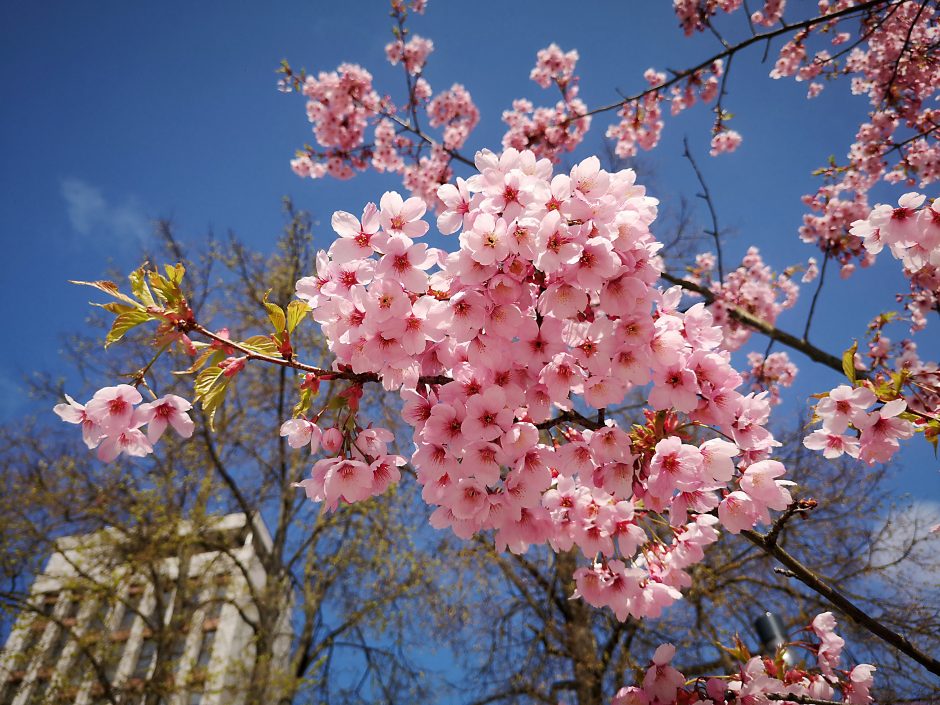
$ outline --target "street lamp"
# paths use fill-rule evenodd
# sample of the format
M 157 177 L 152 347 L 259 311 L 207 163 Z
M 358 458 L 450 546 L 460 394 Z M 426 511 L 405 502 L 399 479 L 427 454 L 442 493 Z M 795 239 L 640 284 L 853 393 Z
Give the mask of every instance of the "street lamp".
M 786 635 L 784 626 L 778 615 L 772 612 L 767 611 L 755 620 L 754 625 L 761 643 L 761 649 L 765 654 L 773 656 L 780 647 L 787 643 Z M 794 665 L 794 659 L 788 650 L 784 650 L 782 654 L 784 663 L 788 666 Z

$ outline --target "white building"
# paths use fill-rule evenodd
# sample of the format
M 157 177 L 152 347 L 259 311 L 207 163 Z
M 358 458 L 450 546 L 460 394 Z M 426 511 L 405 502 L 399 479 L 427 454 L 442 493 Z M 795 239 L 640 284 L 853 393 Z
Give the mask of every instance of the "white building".
M 170 624 L 176 591 L 167 587 L 178 583 L 180 559 L 172 554 L 149 562 L 165 580 L 148 582 L 146 575 L 134 575 L 115 555 L 122 539 L 111 529 L 60 540 L 43 573 L 35 578 L 30 595 L 30 608 L 22 611 L 0 656 L 0 705 L 98 705 L 115 700 L 123 705 L 136 705 L 144 703 L 143 687 L 154 671 L 156 643 L 150 624 Z M 258 556 L 271 548 L 270 534 L 259 517 L 249 524 L 245 514 L 231 514 L 213 521 L 206 537 L 189 562 L 187 589 L 180 600 L 183 628 L 169 637 L 172 679 L 167 681 L 164 705 L 238 705 L 244 698 L 244 684 L 250 675 L 253 658 L 252 628 L 245 620 L 257 615 L 249 591 L 264 589 L 267 577 Z M 279 627 L 275 663 L 286 662 L 290 645 L 289 594 L 285 592 L 284 609 Z M 161 595 L 155 594 L 154 582 L 162 582 Z M 113 699 L 108 697 L 103 681 L 111 685 Z M 97 661 L 97 671 L 89 654 Z

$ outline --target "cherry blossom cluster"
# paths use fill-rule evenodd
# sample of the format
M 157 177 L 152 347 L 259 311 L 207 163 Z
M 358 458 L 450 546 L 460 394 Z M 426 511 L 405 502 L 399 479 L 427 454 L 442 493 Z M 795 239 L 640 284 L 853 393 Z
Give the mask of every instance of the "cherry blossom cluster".
M 372 150 L 365 142 L 365 134 L 371 117 L 380 109 L 381 99 L 372 86 L 372 75 L 360 66 L 353 64 L 343 64 L 335 72 L 320 72 L 318 76 L 307 75 L 300 88 L 307 99 L 307 118 L 312 123 L 316 141 L 324 150 L 307 149 L 291 161 L 291 167 L 301 177 L 321 178 L 328 174 L 335 178 L 350 179 L 356 170 L 361 171 L 368 168 Z
M 816 245 L 829 257 L 840 263 L 844 279 L 856 269 L 855 260 L 863 267 L 869 267 L 874 261 L 874 257 L 866 251 L 860 240 L 850 232 L 852 224 L 857 220 L 866 218 L 870 210 L 866 196 L 857 193 L 851 198 L 840 197 L 834 187 L 829 183 L 820 187 L 815 194 L 802 196 L 803 203 L 809 208 L 809 212 L 803 215 L 803 222 L 799 230 L 800 239 L 805 243 Z
M 742 0 L 674 0 L 673 7 L 685 34 L 689 37 L 696 32 L 704 31 L 708 26 L 710 19 L 720 10 L 729 14 L 738 9 L 742 4 Z
M 530 73 L 530 79 L 546 90 L 553 82 L 563 91 L 577 81 L 574 71 L 579 57 L 578 51 L 574 50 L 564 52 L 554 43 L 548 47 L 538 51 L 536 65 Z
M 769 27 L 775 25 L 781 19 L 786 6 L 786 0 L 765 0 L 764 6 L 759 10 L 755 11 L 751 16 L 751 21 L 756 24 Z
M 303 488 L 308 498 L 335 510 L 341 500 L 348 503 L 364 500 L 384 493 L 390 485 L 397 483 L 401 476 L 399 468 L 407 462 L 402 456 L 387 453 L 388 445 L 393 439 L 393 434 L 386 429 L 376 428 L 358 429 L 354 436 L 344 434 L 335 426 L 322 431 L 317 424 L 304 418 L 295 418 L 282 423 L 281 435 L 287 437 L 289 445 L 294 448 L 310 447 L 310 453 L 315 453 L 320 445 L 330 456 L 317 461 L 313 467 L 310 478 L 297 482 L 296 486 Z
M 737 131 L 729 129 L 720 129 L 714 135 L 710 144 L 710 156 L 718 156 L 719 154 L 732 152 L 736 150 L 743 140 L 742 136 Z
M 652 69 L 646 71 L 643 76 L 649 87 L 641 96 L 624 102 L 618 112 L 619 122 L 608 126 L 606 136 L 615 141 L 615 153 L 624 158 L 635 156 L 638 147 L 644 150 L 650 150 L 658 144 L 664 124 L 663 116 L 663 103 L 668 100 L 671 114 L 676 115 L 698 102 L 708 103 L 716 100 L 724 70 L 724 62 L 718 58 L 707 67 L 692 72 L 680 82 L 673 82 L 668 91 L 658 88 L 666 83 L 666 74 Z M 743 138 L 737 131 L 729 129 L 726 124 L 730 115 L 716 108 L 716 118 L 712 129 L 711 156 L 734 151 L 741 143 Z
M 806 437 L 802 443 L 811 450 L 821 450 L 826 458 L 835 458 L 845 454 L 862 460 L 870 464 L 887 462 L 899 448 L 899 441 L 909 439 L 914 434 L 914 425 L 900 415 L 908 408 L 905 399 L 896 399 L 884 403 L 876 409 L 870 409 L 879 401 L 874 392 L 866 386 L 853 387 L 840 384 L 816 404 L 815 414 L 822 422 L 822 426 Z
M 161 437 L 168 427 L 172 427 L 182 438 L 189 438 L 193 435 L 194 424 L 187 412 L 192 408 L 191 402 L 171 393 L 146 404 L 136 387 L 125 384 L 99 389 L 84 406 L 66 394 L 66 403 L 56 405 L 53 410 L 63 421 L 81 426 L 83 441 L 89 449 L 97 449 L 97 457 L 104 462 L 111 462 L 122 454 L 134 457 L 142 457 L 153 453 L 153 446 Z M 146 433 L 140 428 L 146 425 Z
M 940 25 L 936 8 L 930 3 L 902 2 L 886 4 L 862 18 L 860 35 L 863 40 L 833 55 L 823 49 L 810 56 L 806 46 L 811 37 L 827 33 L 833 46 L 845 45 L 853 34 L 838 30 L 839 20 L 820 25 L 817 31 L 801 30 L 783 47 L 771 77 L 795 76 L 796 80 L 811 80 L 823 74 L 829 79 L 849 76 L 853 94 L 868 94 L 871 106 L 867 122 L 860 125 L 845 164 L 821 170 L 831 181 L 815 195 L 803 198 L 818 215 L 808 216 L 800 233 L 804 241 L 813 242 L 842 261 L 844 276 L 852 272 L 851 259 L 857 256 L 865 267 L 872 259 L 847 233 L 853 221 L 865 217 L 868 210 L 866 193 L 882 178 L 892 182 L 920 183 L 921 187 L 940 179 L 939 110 L 931 104 L 940 83 L 940 62 L 930 59 L 940 36 Z M 856 3 L 844 2 L 822 3 L 821 10 L 826 13 L 842 10 Z M 824 84 L 815 81 L 810 84 L 810 97 L 818 95 Z M 893 166 L 888 163 L 891 156 L 897 156 Z M 847 51 L 843 62 L 836 59 Z
M 577 51 L 564 52 L 554 43 L 538 52 L 536 65 L 531 72 L 530 78 L 543 88 L 549 88 L 553 84 L 559 89 L 562 99 L 552 107 L 535 107 L 531 101 L 524 99 L 514 99 L 511 110 L 504 111 L 502 119 L 509 127 L 502 140 L 503 147 L 521 150 L 531 150 L 536 156 L 558 162 L 562 153 L 573 151 L 582 141 L 591 124 L 590 116 L 578 117 L 587 113 L 587 107 L 578 97 L 578 79 L 574 72 L 579 55 Z
M 853 222 L 850 230 L 851 234 L 859 239 L 873 259 L 886 245 L 894 257 L 902 262 L 904 275 L 910 280 L 911 290 L 908 307 L 912 317 L 912 331 L 922 330 L 926 323 L 926 314 L 936 310 L 940 299 L 940 200 L 925 206 L 926 196 L 916 193 L 907 193 L 900 198 L 897 206 L 877 204 L 867 217 Z
M 817 8 L 822 17 L 833 15 L 831 19 L 798 29 L 782 47 L 770 76 L 776 79 L 793 76 L 797 81 L 810 81 L 809 97 L 817 96 L 825 84 L 813 80 L 821 76 L 831 79 L 849 75 L 853 94 L 867 94 L 872 106 L 869 123 L 862 125 L 850 152 L 850 164 L 843 185 L 851 190 L 867 191 L 886 171 L 885 157 L 891 146 L 890 139 L 898 127 L 905 126 L 914 132 L 913 137 L 899 145 L 900 160 L 887 176 L 890 180 L 905 180 L 918 176 L 922 185 L 940 178 L 940 152 L 936 140 L 938 109 L 930 106 L 930 99 L 940 85 L 940 64 L 931 58 L 940 34 L 936 7 L 932 3 L 908 2 L 885 3 L 859 16 L 860 27 L 856 33 L 844 31 L 846 17 L 836 15 L 863 3 L 858 0 L 821 0 Z M 739 0 L 676 0 L 673 7 L 687 36 L 711 28 L 711 18 L 719 12 L 731 13 L 743 6 Z M 786 8 L 786 0 L 765 0 L 763 7 L 749 16 L 753 24 L 769 27 L 781 22 Z M 835 53 L 822 49 L 810 52 L 808 44 L 824 37 L 831 47 L 849 46 Z M 857 44 L 847 45 L 854 34 L 862 38 Z
M 662 92 L 655 89 L 639 99 L 625 103 L 618 112 L 619 122 L 608 127 L 605 136 L 615 141 L 615 154 L 622 158 L 628 158 L 636 155 L 638 147 L 645 150 L 651 150 L 658 144 L 664 124 L 662 117 L 662 103 L 665 99 Z M 644 74 L 645 81 L 653 88 L 660 86 L 665 82 L 665 74 L 649 69 Z
M 394 13 L 406 16 L 408 11 L 418 14 L 422 14 L 425 12 L 427 5 L 427 0 L 391 0 L 392 9 Z
M 413 427 L 415 450 L 411 460 L 426 501 L 437 507 L 430 520 L 435 527 L 449 527 L 462 537 L 493 530 L 497 547 L 523 553 L 529 545 L 548 543 L 558 551 L 577 547 L 593 563 L 576 574 L 579 592 L 589 603 L 609 605 L 620 617 L 654 615 L 680 596 L 690 579 L 685 568 L 702 559 L 704 546 L 717 540 L 719 523 L 734 533 L 769 520 L 768 510 L 783 510 L 791 501 L 782 465 L 768 457 L 777 443 L 766 427 L 770 405 L 766 395 L 737 392 L 743 381 L 721 346 L 722 332 L 702 302 L 680 311 L 681 290 L 657 290 L 659 244 L 648 231 L 658 205 L 636 182 L 632 169 L 608 174 L 592 156 L 563 174 L 553 174 L 550 160 L 509 148 L 499 155 L 484 151 L 475 156 L 479 175 L 439 187 L 438 229 L 445 234 L 459 233 L 459 247 L 448 255 L 418 241 L 429 229 L 424 201 L 389 192 L 357 216 L 338 211 L 331 220 L 338 237 L 317 259 L 317 273 L 297 281 L 297 296 L 309 304 L 336 360 L 334 370 L 374 376 L 389 390 L 401 390 L 404 420 Z M 317 463 L 305 487 L 312 498 L 329 503 L 357 501 L 382 490 L 400 462 L 382 443 L 358 440 L 370 431 L 344 433 L 339 455 Z M 649 384 L 646 423 L 626 431 L 603 414 Z M 318 433 L 308 420 L 287 422 L 305 429 L 296 444 L 304 445 Z M 652 539 L 651 525 L 671 525 L 672 540 Z
M 878 380 L 886 380 L 893 385 L 891 394 L 885 395 L 886 400 L 902 393 L 911 412 L 920 415 L 919 420 L 940 419 L 940 366 L 935 362 L 920 359 L 916 342 L 910 339 L 904 339 L 895 344 L 884 333 L 884 328 L 893 318 L 882 314 L 870 328 L 871 335 L 866 356 L 869 362 L 868 366 Z M 929 439 L 940 431 L 940 427 L 935 425 L 923 430 Z M 863 368 L 864 364 L 858 361 L 856 368 Z
M 752 382 L 752 388 L 756 390 L 765 389 L 770 392 L 769 401 L 773 406 L 780 403 L 780 388 L 792 386 L 798 370 L 786 352 L 780 352 L 772 353 L 766 356 L 756 351 L 752 351 L 747 354 L 747 359 L 750 369 L 742 374 L 745 380 Z
M 940 367 L 937 363 L 921 360 L 916 342 L 906 338 L 895 345 L 885 333 L 886 327 L 898 317 L 893 311 L 876 317 L 869 326 L 869 340 L 866 352 L 855 352 L 853 363 L 855 370 L 864 370 L 867 378 L 853 387 L 843 385 L 831 391 L 816 405 L 816 414 L 823 425 L 804 440 L 805 445 L 814 450 L 822 450 L 826 458 L 835 458 L 844 453 L 870 463 L 887 462 L 898 449 L 898 441 L 910 438 L 914 432 L 923 432 L 925 438 L 935 444 L 940 436 Z M 870 410 L 873 404 L 883 404 L 879 409 Z
M 729 308 L 738 308 L 772 325 L 782 311 L 793 307 L 798 299 L 799 285 L 791 278 L 790 270 L 777 274 L 765 263 L 756 247 L 750 247 L 742 260 L 741 265 L 725 275 L 723 282 L 715 279 L 715 257 L 710 252 L 697 256 L 695 266 L 691 269 L 689 279 L 708 288 L 716 299 L 710 306 L 717 324 L 722 327 L 725 349 L 738 350 L 749 338 L 753 330 L 728 315 Z
M 387 44 L 385 50 L 388 61 L 394 66 L 401 62 L 408 73 L 414 76 L 420 74 L 427 60 L 434 47 L 432 41 L 414 34 L 406 43 L 400 38 Z
M 871 106 L 867 121 L 860 124 L 844 164 L 833 162 L 818 172 L 828 180 L 816 193 L 803 196 L 810 210 L 799 233 L 804 241 L 813 243 L 841 263 L 843 277 L 855 271 L 854 258 L 867 267 L 872 258 L 848 232 L 853 221 L 866 217 L 868 210 L 867 193 L 880 179 L 924 186 L 940 178 L 940 110 L 932 99 L 940 86 L 940 63 L 934 59 L 940 34 L 940 14 L 935 4 L 911 1 L 885 2 L 855 14 L 851 9 L 862 4 L 857 0 L 824 0 L 817 5 L 821 20 L 795 30 L 780 50 L 770 76 L 775 79 L 790 77 L 809 84 L 808 97 L 818 96 L 828 81 L 844 78 L 849 80 L 853 94 L 867 95 Z M 625 119 L 618 130 L 628 136 L 622 148 L 623 155 L 634 154 L 638 131 L 642 126 L 646 144 L 655 145 L 662 126 L 658 104 L 664 97 L 656 92 L 625 105 L 621 113 Z M 735 0 L 677 0 L 673 6 L 686 35 L 712 29 L 712 19 L 718 12 L 733 13 L 743 4 Z M 770 27 L 782 21 L 786 3 L 782 0 L 769 0 L 749 18 L 752 24 Z M 741 139 L 738 133 L 726 129 L 719 111 L 710 152 L 714 156 L 737 146 Z M 931 308 L 929 295 L 917 302 L 923 310 Z M 673 108 L 686 107 L 673 98 Z
M 937 7 L 932 3 L 908 2 L 868 20 L 865 29 L 877 28 L 867 40 L 867 46 L 854 48 L 846 58 L 845 72 L 852 76 L 852 92 L 867 94 L 873 109 L 872 120 L 891 121 L 894 125 L 906 127 L 918 137 L 899 148 L 899 160 L 886 176 L 890 181 L 919 181 L 921 187 L 940 178 L 940 147 L 937 142 L 937 125 L 940 120 L 940 109 L 930 106 L 940 87 L 940 62 L 936 61 L 935 48 L 940 36 Z M 878 178 L 885 170 L 881 168 L 872 171 L 862 170 L 870 179 Z M 871 149 L 875 149 L 876 142 L 869 142 Z M 883 143 L 880 148 L 883 153 L 887 148 Z
M 452 178 L 451 162 L 479 121 L 479 112 L 466 88 L 459 83 L 436 95 L 422 73 L 433 46 L 432 40 L 409 34 L 404 25 L 408 11 L 423 13 L 426 3 L 409 3 L 393 0 L 392 11 L 399 24 L 394 30 L 394 40 L 386 46 L 386 57 L 392 65 L 402 64 L 407 75 L 408 96 L 398 105 L 388 97 L 380 97 L 372 85 L 372 74 L 356 64 L 343 64 L 334 72 L 322 72 L 316 76 L 295 73 L 286 62 L 282 64 L 279 86 L 286 91 L 297 89 L 307 98 L 307 116 L 312 125 L 317 147 L 305 146 L 291 162 L 292 170 L 301 177 L 320 178 L 328 175 L 345 180 L 367 169 L 400 174 L 405 188 L 435 205 L 436 188 Z M 421 131 L 419 116 L 425 117 L 432 128 L 443 128 L 440 143 Z M 369 129 L 373 128 L 370 142 Z
M 430 123 L 433 128 L 444 127 L 442 138 L 442 144 L 445 149 L 458 149 L 462 147 L 468 137 L 479 121 L 479 113 L 468 91 L 461 84 L 455 84 L 447 91 L 441 92 L 430 101 L 427 108 Z
M 657 648 L 640 682 L 636 685 L 620 688 L 611 701 L 611 705 L 723 705 L 779 702 L 796 703 L 802 698 L 832 702 L 838 694 L 847 705 L 867 705 L 873 701 L 870 691 L 874 684 L 875 667 L 868 664 L 859 664 L 848 670 L 839 669 L 844 640 L 835 633 L 836 621 L 830 612 L 816 615 L 811 625 L 803 631 L 818 638 L 818 643 L 802 639 L 785 645 L 786 650 L 805 650 L 816 657 L 817 667 L 789 667 L 781 660 L 773 657 L 751 656 L 741 644 L 735 651 L 741 660 L 734 673 L 718 677 L 701 677 L 689 680 L 671 664 L 677 651 L 672 644 L 664 644 Z
M 823 451 L 825 458 L 836 458 L 844 453 L 871 463 L 888 461 L 899 447 L 899 440 L 910 438 L 916 430 L 922 430 L 929 440 L 936 443 L 940 416 L 940 371 L 936 363 L 921 361 L 913 340 L 905 340 L 895 346 L 884 332 L 885 327 L 896 317 L 893 313 L 880 315 L 869 327 L 871 335 L 865 360 L 856 353 L 854 364 L 856 369 L 867 370 L 868 382 L 853 389 L 844 385 L 833 390 L 815 407 L 823 426 L 803 440 L 806 447 Z M 937 251 L 940 246 L 940 206 L 935 202 L 927 207 L 924 195 L 909 192 L 900 198 L 897 206 L 880 204 L 864 217 L 851 223 L 850 233 L 872 262 L 886 245 L 894 257 L 902 262 L 904 272 L 911 282 L 911 293 L 907 298 L 912 332 L 920 331 L 926 324 L 926 314 L 936 310 L 940 288 Z M 876 402 L 883 404 L 879 409 L 869 410 Z

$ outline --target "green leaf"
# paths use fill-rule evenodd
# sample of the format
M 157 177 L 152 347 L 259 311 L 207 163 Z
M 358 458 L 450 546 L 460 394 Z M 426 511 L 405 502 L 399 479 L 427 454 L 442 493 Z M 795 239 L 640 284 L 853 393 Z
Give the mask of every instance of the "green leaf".
M 142 310 L 136 309 L 122 313 L 116 317 L 109 332 L 106 337 L 104 345 L 106 348 L 115 342 L 119 341 L 125 334 L 129 330 L 148 321 L 152 320 L 153 316 Z
M 165 302 L 174 302 L 180 298 L 180 293 L 178 287 L 169 280 L 165 278 L 156 271 L 148 272 L 148 278 L 151 285 L 160 299 Z
M 200 372 L 195 381 L 194 387 L 196 395 L 196 399 L 199 400 L 205 397 L 223 374 L 223 369 L 217 366 L 212 366 L 204 369 Z
M 902 368 L 896 375 L 892 375 L 892 379 L 894 382 L 894 391 L 896 395 L 900 396 L 903 388 L 909 376 L 908 370 Z
M 103 304 L 92 304 L 117 315 L 131 311 L 140 310 L 140 307 L 132 306 L 115 302 L 111 302 Z
M 223 377 L 221 383 L 212 388 L 209 392 L 201 401 L 202 407 L 207 416 L 210 430 L 214 430 L 214 417 L 217 410 L 221 405 L 224 400 L 229 384 L 233 378 L 227 377 Z
M 263 297 L 263 302 L 268 312 L 269 317 L 275 329 L 275 332 L 279 334 L 285 330 L 286 324 L 286 317 L 282 308 L 278 305 L 267 300 L 271 290 L 268 290 Z
M 302 389 L 300 398 L 293 408 L 292 414 L 294 418 L 300 417 L 306 414 L 310 407 L 313 396 L 312 391 L 308 388 Z
M 844 352 L 842 356 L 842 367 L 845 374 L 854 386 L 857 380 L 856 372 L 854 364 L 854 357 L 858 347 L 858 342 L 854 341 L 853 345 Z
M 241 345 L 249 349 L 253 352 L 276 357 L 280 357 L 278 350 L 277 344 L 272 340 L 270 336 L 257 335 L 252 336 L 241 342 Z
M 146 272 L 142 266 L 131 273 L 128 278 L 130 279 L 132 293 L 146 306 L 156 306 L 156 302 L 153 297 L 152 293 L 147 285 L 146 278 Z
M 938 439 L 940 439 L 940 423 L 934 420 L 928 422 L 927 426 L 924 430 L 924 437 L 933 447 L 935 455 L 935 458 L 938 457 Z
M 74 280 L 69 281 L 73 284 L 87 286 L 97 289 L 117 299 L 138 308 L 140 304 L 132 298 L 122 293 L 114 282 L 104 280 L 91 282 Z
M 186 374 L 192 374 L 196 372 L 200 369 L 211 359 L 211 365 L 215 366 L 224 359 L 224 352 L 222 351 L 206 347 L 190 367 L 184 370 L 174 371 L 173 374 L 181 375 Z
M 165 265 L 166 278 L 178 287 L 181 283 L 185 272 L 185 268 L 180 262 L 175 265 Z
M 208 419 L 210 429 L 214 431 L 214 414 L 224 399 L 228 386 L 233 378 L 224 376 L 223 369 L 215 365 L 203 369 L 198 375 L 195 382 L 196 401 L 199 401 Z
M 287 331 L 292 334 L 296 327 L 303 319 L 311 309 L 307 303 L 299 300 L 292 300 L 288 306 L 287 311 Z

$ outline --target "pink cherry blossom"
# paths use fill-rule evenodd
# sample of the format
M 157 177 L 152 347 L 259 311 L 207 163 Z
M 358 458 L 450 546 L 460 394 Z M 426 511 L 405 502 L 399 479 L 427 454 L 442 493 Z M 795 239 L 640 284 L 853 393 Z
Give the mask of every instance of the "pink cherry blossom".
M 190 438 L 194 430 L 194 423 L 187 413 L 192 409 L 192 403 L 176 395 L 170 394 L 151 402 L 140 405 L 137 411 L 137 420 L 147 424 L 147 439 L 151 445 L 156 443 L 169 425 L 183 438 Z
M 95 393 L 92 399 L 85 407 L 85 413 L 95 421 L 106 435 L 119 434 L 125 429 L 130 428 L 135 412 L 135 405 L 140 404 L 143 396 L 133 387 L 124 383 L 116 386 L 103 388 Z

